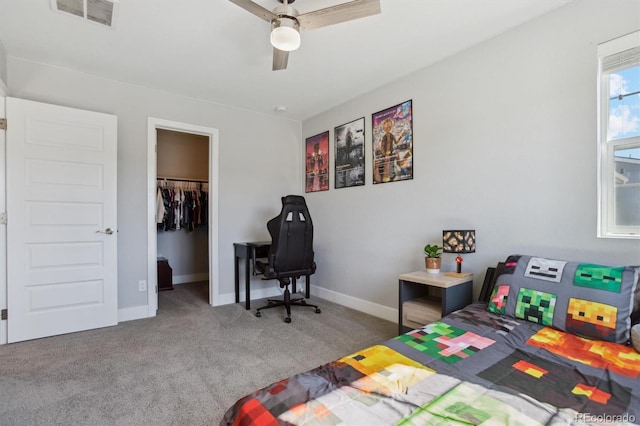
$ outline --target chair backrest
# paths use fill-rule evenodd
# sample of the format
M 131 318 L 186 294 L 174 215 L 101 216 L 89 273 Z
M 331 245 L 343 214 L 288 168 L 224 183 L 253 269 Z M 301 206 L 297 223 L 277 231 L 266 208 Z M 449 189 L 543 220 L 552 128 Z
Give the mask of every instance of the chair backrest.
M 304 197 L 293 195 L 282 197 L 282 209 L 280 215 L 272 219 L 266 224 L 272 239 L 269 255 L 269 265 L 278 276 L 288 276 L 312 274 L 315 270 L 313 246 L 313 224 Z

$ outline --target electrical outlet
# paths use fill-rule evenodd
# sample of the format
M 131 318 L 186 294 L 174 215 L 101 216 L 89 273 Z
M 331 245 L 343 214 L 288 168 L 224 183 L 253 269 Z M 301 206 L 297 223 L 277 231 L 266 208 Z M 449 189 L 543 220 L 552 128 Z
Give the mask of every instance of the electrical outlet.
M 139 283 L 139 290 L 140 292 L 144 292 L 147 291 L 147 284 L 146 280 L 140 280 Z

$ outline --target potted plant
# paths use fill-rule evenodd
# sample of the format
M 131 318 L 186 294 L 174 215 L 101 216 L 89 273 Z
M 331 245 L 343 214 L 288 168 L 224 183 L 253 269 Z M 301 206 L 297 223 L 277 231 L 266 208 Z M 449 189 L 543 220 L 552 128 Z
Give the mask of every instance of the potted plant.
M 440 255 L 441 253 L 442 247 L 435 245 L 427 244 L 424 248 L 425 259 L 425 263 L 426 269 L 428 273 L 440 273 L 441 261 Z

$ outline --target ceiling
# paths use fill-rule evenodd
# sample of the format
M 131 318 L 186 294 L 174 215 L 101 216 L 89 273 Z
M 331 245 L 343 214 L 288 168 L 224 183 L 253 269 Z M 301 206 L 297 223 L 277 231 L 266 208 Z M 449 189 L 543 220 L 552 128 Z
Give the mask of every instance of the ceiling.
M 120 0 L 112 29 L 52 10 L 50 0 L 0 0 L 0 39 L 9 57 L 19 57 L 239 108 L 301 120 L 307 119 L 358 96 L 434 63 L 566 4 L 573 0 L 381 0 L 382 14 L 303 32 L 301 49 L 290 53 L 288 69 L 272 72 L 272 48 L 269 42 L 270 24 L 226 0 Z M 297 0 L 294 5 L 301 13 L 343 3 L 348 0 Z M 274 0 L 254 0 L 262 6 L 271 9 L 280 4 Z M 275 112 L 277 106 L 286 106 L 286 112 Z

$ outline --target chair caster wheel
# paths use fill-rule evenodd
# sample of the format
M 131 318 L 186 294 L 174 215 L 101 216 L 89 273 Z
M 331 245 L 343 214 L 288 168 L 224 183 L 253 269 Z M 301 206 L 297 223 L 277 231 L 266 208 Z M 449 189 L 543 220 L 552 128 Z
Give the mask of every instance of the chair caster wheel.
M 255 314 L 256 317 L 260 317 L 262 316 L 260 311 L 257 311 Z
M 287 323 L 291 323 L 291 319 L 290 317 L 286 317 L 284 321 Z
M 320 308 L 316 308 L 315 311 L 315 313 L 320 314 L 321 312 Z

